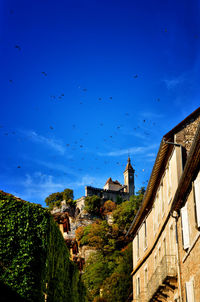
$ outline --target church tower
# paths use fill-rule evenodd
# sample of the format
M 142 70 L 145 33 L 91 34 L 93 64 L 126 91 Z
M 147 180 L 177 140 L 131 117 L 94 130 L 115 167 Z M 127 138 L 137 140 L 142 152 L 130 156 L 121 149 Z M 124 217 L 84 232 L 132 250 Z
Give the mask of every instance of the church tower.
M 124 185 L 128 186 L 125 189 L 127 193 L 129 193 L 129 196 L 134 195 L 134 172 L 135 172 L 131 164 L 131 161 L 129 157 L 128 156 L 128 160 L 125 170 L 123 174 L 124 174 Z

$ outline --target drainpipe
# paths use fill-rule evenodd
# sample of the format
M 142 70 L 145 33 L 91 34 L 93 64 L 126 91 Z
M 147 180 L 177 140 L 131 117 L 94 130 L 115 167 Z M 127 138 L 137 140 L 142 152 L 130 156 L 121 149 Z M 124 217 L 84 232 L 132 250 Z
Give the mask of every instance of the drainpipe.
M 177 262 L 178 278 L 179 290 L 180 302 L 183 302 L 182 295 L 181 279 L 180 266 L 180 259 L 178 245 L 178 233 L 177 224 L 178 218 L 178 214 L 175 210 L 173 213 L 171 211 L 170 214 L 175 220 L 175 229 L 176 245 L 176 254 Z

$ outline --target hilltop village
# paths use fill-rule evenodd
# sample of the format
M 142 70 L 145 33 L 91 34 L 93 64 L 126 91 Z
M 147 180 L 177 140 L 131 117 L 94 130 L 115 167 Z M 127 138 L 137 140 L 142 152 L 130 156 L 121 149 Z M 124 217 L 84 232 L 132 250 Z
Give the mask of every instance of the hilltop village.
M 66 200 L 61 201 L 59 208 L 55 206 L 51 212 L 55 220 L 58 224 L 65 241 L 67 245 L 70 250 L 72 259 L 79 264 L 79 269 L 83 269 L 83 264 L 87 261 L 91 253 L 94 252 L 95 248 L 90 246 L 86 245 L 80 248 L 77 241 L 76 234 L 76 230 L 94 223 L 98 217 L 97 213 L 89 213 L 85 208 L 85 202 L 88 198 L 93 196 L 97 197 L 97 206 L 99 209 L 103 207 L 106 202 L 112 204 L 112 206 L 108 212 L 105 213 L 105 218 L 110 226 L 113 224 L 112 211 L 112 207 L 115 209 L 114 203 L 120 203 L 130 199 L 130 197 L 134 195 L 134 191 L 135 187 L 134 182 L 134 170 L 131 164 L 131 160 L 129 157 L 124 172 L 124 185 L 120 184 L 117 180 L 113 181 L 110 176 L 106 182 L 103 188 L 104 189 L 85 186 L 85 196 L 82 197 L 76 200 L 76 208 L 74 209 L 69 205 L 67 204 Z
M 200 107 L 167 133 L 163 136 L 146 190 L 142 189 L 135 193 L 134 170 L 129 157 L 124 173 L 124 184 L 120 184 L 117 180 L 108 179 L 103 188 L 85 187 L 85 195 L 74 202 L 72 190 L 67 189 L 46 199 L 50 209 L 45 209 L 38 205 L 29 203 L 10 194 L 0 191 L 0 217 L 2 224 L 0 231 L 0 278 L 3 297 L 3 301 L 14 300 L 19 301 L 88 302 L 173 302 L 200 302 L 200 265 L 199 261 L 200 251 Z

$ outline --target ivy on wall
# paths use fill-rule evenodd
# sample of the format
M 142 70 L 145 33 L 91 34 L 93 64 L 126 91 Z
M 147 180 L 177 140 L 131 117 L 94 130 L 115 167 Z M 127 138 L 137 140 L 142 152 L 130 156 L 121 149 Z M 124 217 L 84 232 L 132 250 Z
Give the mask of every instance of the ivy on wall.
M 47 293 L 47 302 L 85 302 L 84 289 L 79 278 L 79 273 L 74 263 L 69 260 L 69 253 L 61 233 L 48 210 L 43 208 L 39 205 L 27 202 L 17 199 L 12 195 L 0 191 L 0 220 L 1 224 L 0 233 L 0 281 L 11 288 L 20 296 L 29 301 L 37 302 L 44 301 L 44 293 Z

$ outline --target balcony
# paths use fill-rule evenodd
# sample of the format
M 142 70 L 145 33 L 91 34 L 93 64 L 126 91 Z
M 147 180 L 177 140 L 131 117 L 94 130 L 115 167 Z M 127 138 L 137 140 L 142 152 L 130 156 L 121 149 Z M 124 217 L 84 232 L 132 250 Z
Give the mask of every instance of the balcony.
M 168 292 L 171 291 L 173 292 L 177 286 L 177 269 L 176 256 L 169 255 L 165 255 L 162 259 L 161 261 L 156 268 L 156 269 L 152 276 L 147 285 L 147 300 L 148 302 L 155 301 L 160 301 L 160 299 L 166 299 L 168 296 Z

